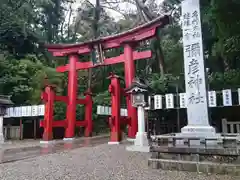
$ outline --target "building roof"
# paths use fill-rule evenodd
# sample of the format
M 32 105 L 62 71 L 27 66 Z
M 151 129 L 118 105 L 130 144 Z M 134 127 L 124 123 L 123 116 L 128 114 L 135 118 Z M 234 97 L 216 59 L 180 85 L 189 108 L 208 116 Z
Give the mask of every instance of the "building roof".
M 125 89 L 125 92 L 130 93 L 134 88 L 138 88 L 140 91 L 140 89 L 144 91 L 148 91 L 149 92 L 153 90 L 147 85 L 147 84 L 144 79 L 136 78 L 135 78 L 132 83 L 131 86 Z
M 11 100 L 10 97 L 11 96 L 8 96 L 0 95 L 0 107 L 2 105 L 6 106 L 10 106 L 14 104 Z

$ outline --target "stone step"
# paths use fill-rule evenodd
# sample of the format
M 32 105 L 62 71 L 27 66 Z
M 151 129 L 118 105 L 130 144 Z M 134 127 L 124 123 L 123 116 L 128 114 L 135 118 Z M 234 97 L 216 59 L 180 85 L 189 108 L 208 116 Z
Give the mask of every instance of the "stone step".
M 240 164 L 219 163 L 207 162 L 187 161 L 178 160 L 164 159 L 151 159 L 151 157 L 148 161 L 148 166 L 154 169 L 172 170 L 185 171 L 202 173 L 209 174 L 226 174 L 236 176 L 240 176 Z

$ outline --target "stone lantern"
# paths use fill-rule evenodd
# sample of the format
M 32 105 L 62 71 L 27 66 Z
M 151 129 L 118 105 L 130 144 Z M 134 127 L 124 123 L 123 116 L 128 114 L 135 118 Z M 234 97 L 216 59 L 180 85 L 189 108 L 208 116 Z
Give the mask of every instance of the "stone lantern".
M 0 95 L 0 144 L 3 143 L 4 143 L 3 127 L 3 118 L 6 113 L 6 109 L 14 104 L 13 103 L 12 101 L 11 101 L 9 96 L 6 96 Z
M 144 106 L 145 108 L 148 104 L 148 97 L 150 88 L 149 87 L 144 81 L 137 78 L 135 78 L 132 83 L 130 87 L 125 90 L 127 94 L 130 94 L 132 103 L 132 107 L 133 106 L 137 108 L 138 120 L 138 131 L 136 135 L 136 137 L 134 141 L 134 145 L 132 146 L 127 147 L 127 150 L 132 151 L 149 152 L 149 144 L 147 136 L 147 134 L 145 131 L 145 113 Z

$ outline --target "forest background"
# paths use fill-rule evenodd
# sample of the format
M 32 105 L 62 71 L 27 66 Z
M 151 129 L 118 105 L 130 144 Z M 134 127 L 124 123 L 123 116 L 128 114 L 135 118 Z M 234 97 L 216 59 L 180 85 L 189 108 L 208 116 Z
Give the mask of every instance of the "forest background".
M 60 65 L 67 63 L 67 58 L 56 58 L 51 56 L 44 47 L 44 43 L 74 43 L 83 42 L 92 39 L 118 33 L 125 31 L 152 20 L 159 16 L 170 14 L 172 18 L 170 24 L 158 33 L 158 38 L 142 45 L 141 49 L 151 49 L 153 52 L 153 57 L 144 61 L 136 62 L 137 76 L 144 77 L 156 93 L 176 93 L 176 86 L 179 87 L 180 92 L 184 92 L 183 61 L 183 55 L 181 23 L 181 0 L 90 0 L 83 0 L 76 2 L 72 0 L 1 0 L 0 7 L 0 94 L 11 96 L 13 102 L 18 106 L 23 105 L 42 104 L 40 96 L 45 84 L 45 77 L 47 77 L 49 82 L 58 85 L 56 90 L 58 94 L 66 95 L 67 85 L 67 74 L 61 74 L 56 72 L 55 68 Z M 235 89 L 240 87 L 240 0 L 201 0 L 201 6 L 203 37 L 205 61 L 206 66 L 209 70 L 208 75 L 209 88 L 212 90 L 220 90 L 228 88 Z M 96 114 L 96 105 L 105 105 L 109 104 L 110 100 L 108 89 L 109 82 L 106 78 L 110 72 L 114 72 L 120 76 L 124 76 L 124 69 L 122 64 L 96 68 L 89 71 L 78 71 L 78 96 L 82 97 L 87 88 L 91 87 L 94 94 L 94 118 L 95 130 L 102 125 Z M 55 119 L 64 119 L 66 105 L 62 103 L 55 103 Z M 108 52 L 110 56 L 116 56 L 122 52 L 121 48 Z M 78 105 L 77 116 L 82 118 L 84 109 Z M 90 57 L 82 56 L 80 60 L 85 61 Z

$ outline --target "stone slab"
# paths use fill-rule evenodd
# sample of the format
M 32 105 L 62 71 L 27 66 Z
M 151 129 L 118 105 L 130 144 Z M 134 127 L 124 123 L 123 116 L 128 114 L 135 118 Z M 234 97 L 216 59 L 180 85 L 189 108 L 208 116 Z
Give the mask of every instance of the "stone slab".
M 177 160 L 165 159 L 149 159 L 148 164 L 151 167 L 155 169 L 172 170 L 185 171 L 202 173 L 209 174 L 225 174 L 236 176 L 240 176 L 240 165 L 238 164 L 218 163 L 206 162 L 186 161 Z
M 119 145 L 121 143 L 119 142 L 108 142 L 109 145 Z
M 126 149 L 127 151 L 140 152 L 150 152 L 150 147 L 148 146 L 137 146 L 133 145 L 131 146 L 127 146 Z

